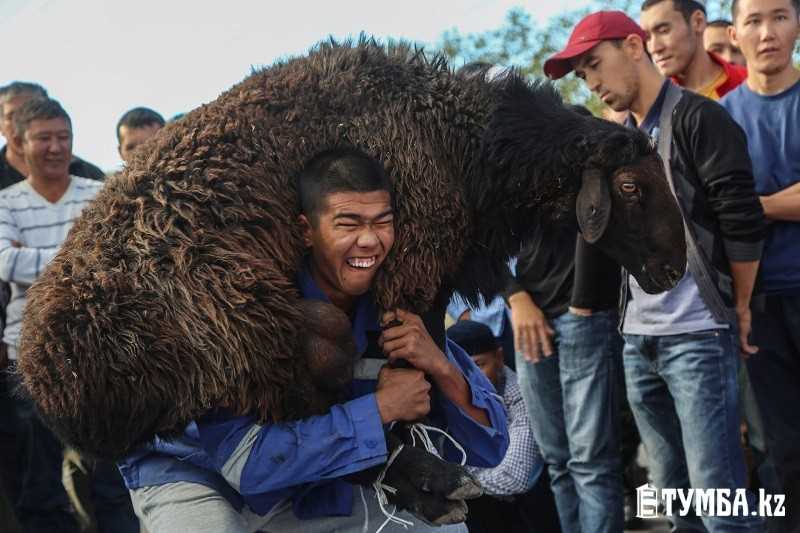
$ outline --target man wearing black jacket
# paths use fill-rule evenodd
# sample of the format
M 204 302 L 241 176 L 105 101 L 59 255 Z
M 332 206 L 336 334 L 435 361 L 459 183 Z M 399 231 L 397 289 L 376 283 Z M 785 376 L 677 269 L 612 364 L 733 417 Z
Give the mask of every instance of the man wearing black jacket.
M 682 212 L 686 228 L 688 269 L 676 287 L 662 294 L 646 294 L 631 276 L 624 278 L 622 308 L 623 357 L 628 398 L 650 458 L 651 474 L 658 489 L 712 488 L 733 490 L 745 487 L 744 462 L 739 440 L 737 377 L 740 350 L 745 356 L 757 350 L 747 342 L 751 327 L 749 304 L 761 253 L 764 228 L 763 211 L 755 193 L 745 135 L 720 105 L 677 87 L 661 76 L 645 50 L 646 33 L 623 12 L 600 12 L 587 16 L 575 27 L 566 48 L 545 63 L 545 72 L 552 78 L 560 78 L 572 70 L 614 111 L 629 111 L 628 126 L 641 128 L 652 136 L 665 163 L 665 172 Z M 760 531 L 760 518 L 749 516 L 716 516 L 706 511 L 701 519 L 692 512 L 683 517 L 674 509 L 671 518 L 678 530 Z M 631 203 L 648 191 L 619 189 L 612 191 Z M 752 495 L 748 495 L 751 511 L 756 509 Z
M 617 532 L 623 530 L 623 490 L 618 426 L 622 383 L 621 338 L 616 330 L 620 269 L 616 263 L 577 235 L 577 225 L 539 231 L 520 253 L 514 276 L 507 285 L 506 295 L 510 309 L 516 349 L 516 366 L 520 389 L 531 419 L 536 421 L 532 429 L 548 468 L 562 531 L 581 533 Z

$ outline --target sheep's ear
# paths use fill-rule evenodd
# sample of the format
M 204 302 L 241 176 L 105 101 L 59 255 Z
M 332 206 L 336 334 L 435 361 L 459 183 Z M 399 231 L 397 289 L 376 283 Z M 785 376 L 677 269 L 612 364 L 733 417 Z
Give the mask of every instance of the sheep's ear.
M 576 202 L 576 212 L 578 223 L 584 238 L 589 243 L 595 243 L 602 237 L 609 223 L 611 211 L 611 200 L 609 190 L 603 173 L 595 169 L 588 169 L 583 172 L 582 183 Z

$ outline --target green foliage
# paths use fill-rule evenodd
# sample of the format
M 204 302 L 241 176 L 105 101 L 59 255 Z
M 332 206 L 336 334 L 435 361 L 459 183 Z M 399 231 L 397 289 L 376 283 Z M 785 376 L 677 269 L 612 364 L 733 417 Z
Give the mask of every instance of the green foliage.
M 637 21 L 642 0 L 593 0 L 589 7 L 563 13 L 551 19 L 543 25 L 536 25 L 525 10 L 518 7 L 510 10 L 503 25 L 497 29 L 481 33 L 463 35 L 455 28 L 445 32 L 438 47 L 458 66 L 473 61 L 484 61 L 495 64 L 518 67 L 524 74 L 534 77 L 543 77 L 543 64 L 549 56 L 563 48 L 572 30 L 579 20 L 592 11 L 617 9 L 624 11 Z M 587 90 L 582 82 L 570 74 L 555 83 L 565 100 L 572 103 L 583 104 L 597 114 L 604 108 L 604 104 Z M 708 19 L 730 18 L 730 0 L 711 0 L 706 2 Z

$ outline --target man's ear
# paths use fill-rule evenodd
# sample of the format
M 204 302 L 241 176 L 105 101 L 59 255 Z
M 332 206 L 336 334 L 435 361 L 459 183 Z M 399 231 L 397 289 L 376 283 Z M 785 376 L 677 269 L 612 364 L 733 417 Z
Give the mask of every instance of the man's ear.
M 299 221 L 301 225 L 303 233 L 303 238 L 305 248 L 310 248 L 312 244 L 312 226 L 306 215 L 302 214 L 299 217 Z
M 726 28 L 727 30 L 728 35 L 733 45 L 740 49 L 741 49 L 741 47 L 737 39 L 737 33 L 736 35 L 735 25 L 731 25 Z
M 634 60 L 639 60 L 646 55 L 646 44 L 642 38 L 639 35 L 631 34 L 623 40 L 623 46 L 627 51 L 630 58 Z
M 689 22 L 690 28 L 693 32 L 701 36 L 701 47 L 702 45 L 702 36 L 707 24 L 706 16 L 699 8 L 691 14 Z
M 13 146 L 17 152 L 22 152 L 23 140 L 24 140 L 22 136 L 15 132 L 13 136 L 9 139 L 7 139 L 9 143 L 13 145 Z

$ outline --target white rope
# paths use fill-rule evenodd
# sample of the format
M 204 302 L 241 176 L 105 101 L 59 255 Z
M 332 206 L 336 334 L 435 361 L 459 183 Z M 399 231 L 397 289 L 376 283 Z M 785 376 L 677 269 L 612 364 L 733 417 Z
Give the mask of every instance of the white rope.
M 368 533 L 368 528 L 369 514 L 368 505 L 364 494 L 364 490 L 363 486 L 359 486 L 361 498 L 364 510 L 365 515 L 362 529 L 362 533 Z
M 388 501 L 387 493 L 396 494 L 397 489 L 383 482 L 386 472 L 404 447 L 403 443 L 393 451 L 384 467 L 373 484 L 380 510 L 387 518 L 375 533 L 381 533 L 389 523 L 395 523 L 406 529 L 414 524 L 414 522 L 395 516 L 398 510 L 396 505 L 390 513 L 387 509 Z M 467 454 L 463 447 L 450 435 L 445 431 L 439 428 L 420 423 L 414 423 L 409 426 L 412 440 L 412 446 L 416 445 L 418 439 L 423 447 L 429 452 L 441 458 L 437 449 L 428 432 L 437 432 L 447 438 L 462 455 L 461 466 L 466 465 Z M 362 489 L 362 500 L 364 498 Z M 366 502 L 364 502 L 366 513 Z
M 396 488 L 383 483 L 384 478 L 387 471 L 404 447 L 402 443 L 400 446 L 393 451 L 388 460 L 385 467 L 382 469 L 373 485 L 376 495 L 380 510 L 387 518 L 375 533 L 380 533 L 390 523 L 394 523 L 399 525 L 406 529 L 415 524 L 412 521 L 400 518 L 396 516 L 398 510 L 396 505 L 390 513 L 386 507 L 388 504 L 388 499 L 386 492 L 393 494 L 397 492 Z
M 441 458 L 436 447 L 430 437 L 429 432 L 433 431 L 441 434 L 451 441 L 454 447 L 461 452 L 462 456 L 460 463 L 461 467 L 466 464 L 467 454 L 463 447 L 450 435 L 445 431 L 439 428 L 420 423 L 415 423 L 410 425 L 410 432 L 412 439 L 412 445 L 416 445 L 417 437 L 425 449 L 429 452 Z

